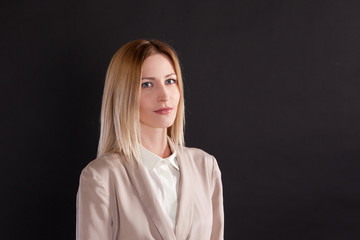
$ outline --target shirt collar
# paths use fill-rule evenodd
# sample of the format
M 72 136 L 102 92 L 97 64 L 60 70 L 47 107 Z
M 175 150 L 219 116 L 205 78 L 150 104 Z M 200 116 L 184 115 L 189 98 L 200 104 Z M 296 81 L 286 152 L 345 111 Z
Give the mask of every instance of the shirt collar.
M 176 152 L 175 147 L 174 147 L 172 142 L 170 141 L 168 141 L 172 153 L 169 157 L 165 158 L 162 158 L 155 154 L 150 151 L 144 147 L 140 144 L 139 143 L 140 149 L 140 153 L 141 159 L 145 167 L 149 169 L 153 169 L 161 160 L 169 161 L 172 166 L 176 169 L 179 170 L 179 167 L 176 158 Z

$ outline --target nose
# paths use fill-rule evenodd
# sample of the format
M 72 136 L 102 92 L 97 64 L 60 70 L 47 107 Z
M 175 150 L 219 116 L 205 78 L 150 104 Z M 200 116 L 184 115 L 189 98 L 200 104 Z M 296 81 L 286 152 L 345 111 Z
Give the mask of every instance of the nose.
M 166 102 L 167 101 L 171 98 L 170 97 L 169 89 L 167 89 L 166 85 L 161 85 L 160 87 L 159 85 L 158 94 L 158 101 L 162 102 Z

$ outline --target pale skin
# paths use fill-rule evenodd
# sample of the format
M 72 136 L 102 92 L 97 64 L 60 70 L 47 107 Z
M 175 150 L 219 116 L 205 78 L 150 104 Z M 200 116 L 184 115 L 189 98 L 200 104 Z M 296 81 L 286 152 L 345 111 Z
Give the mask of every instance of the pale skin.
M 144 147 L 160 157 L 165 158 L 171 155 L 171 152 L 167 140 L 167 128 L 172 126 L 176 117 L 177 109 L 180 97 L 180 93 L 177 82 L 177 78 L 175 70 L 171 60 L 165 54 L 157 53 L 146 58 L 142 66 L 141 87 L 140 110 L 141 143 Z

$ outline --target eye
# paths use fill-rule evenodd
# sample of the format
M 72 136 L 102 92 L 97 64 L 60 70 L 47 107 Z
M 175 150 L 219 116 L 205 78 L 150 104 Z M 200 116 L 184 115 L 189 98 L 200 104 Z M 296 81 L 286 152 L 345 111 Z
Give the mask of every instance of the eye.
M 141 84 L 141 87 L 144 88 L 148 88 L 152 86 L 152 83 L 148 82 L 145 82 Z
M 170 85 L 176 83 L 176 79 L 167 79 L 165 82 L 165 84 Z

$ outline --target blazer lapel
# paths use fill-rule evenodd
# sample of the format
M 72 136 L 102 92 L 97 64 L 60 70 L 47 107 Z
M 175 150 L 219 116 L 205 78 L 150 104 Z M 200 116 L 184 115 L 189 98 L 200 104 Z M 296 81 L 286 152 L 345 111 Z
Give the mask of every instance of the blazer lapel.
M 177 150 L 177 158 L 180 170 L 180 179 L 178 193 L 178 205 L 176 223 L 175 227 L 175 231 L 176 239 L 179 240 L 186 239 L 190 230 L 192 224 L 193 216 L 193 198 L 192 200 L 193 192 L 192 182 L 191 178 L 192 174 L 191 169 L 192 169 L 191 164 L 192 164 L 188 155 L 183 152 L 179 147 Z
M 163 239 L 170 240 L 175 240 L 176 238 L 173 230 L 165 214 L 162 210 L 160 204 L 159 204 L 155 195 L 151 188 L 147 174 L 145 168 L 137 163 L 133 165 L 125 163 L 126 168 L 131 181 L 136 190 L 145 210 L 148 214 L 154 223 L 156 227 Z

